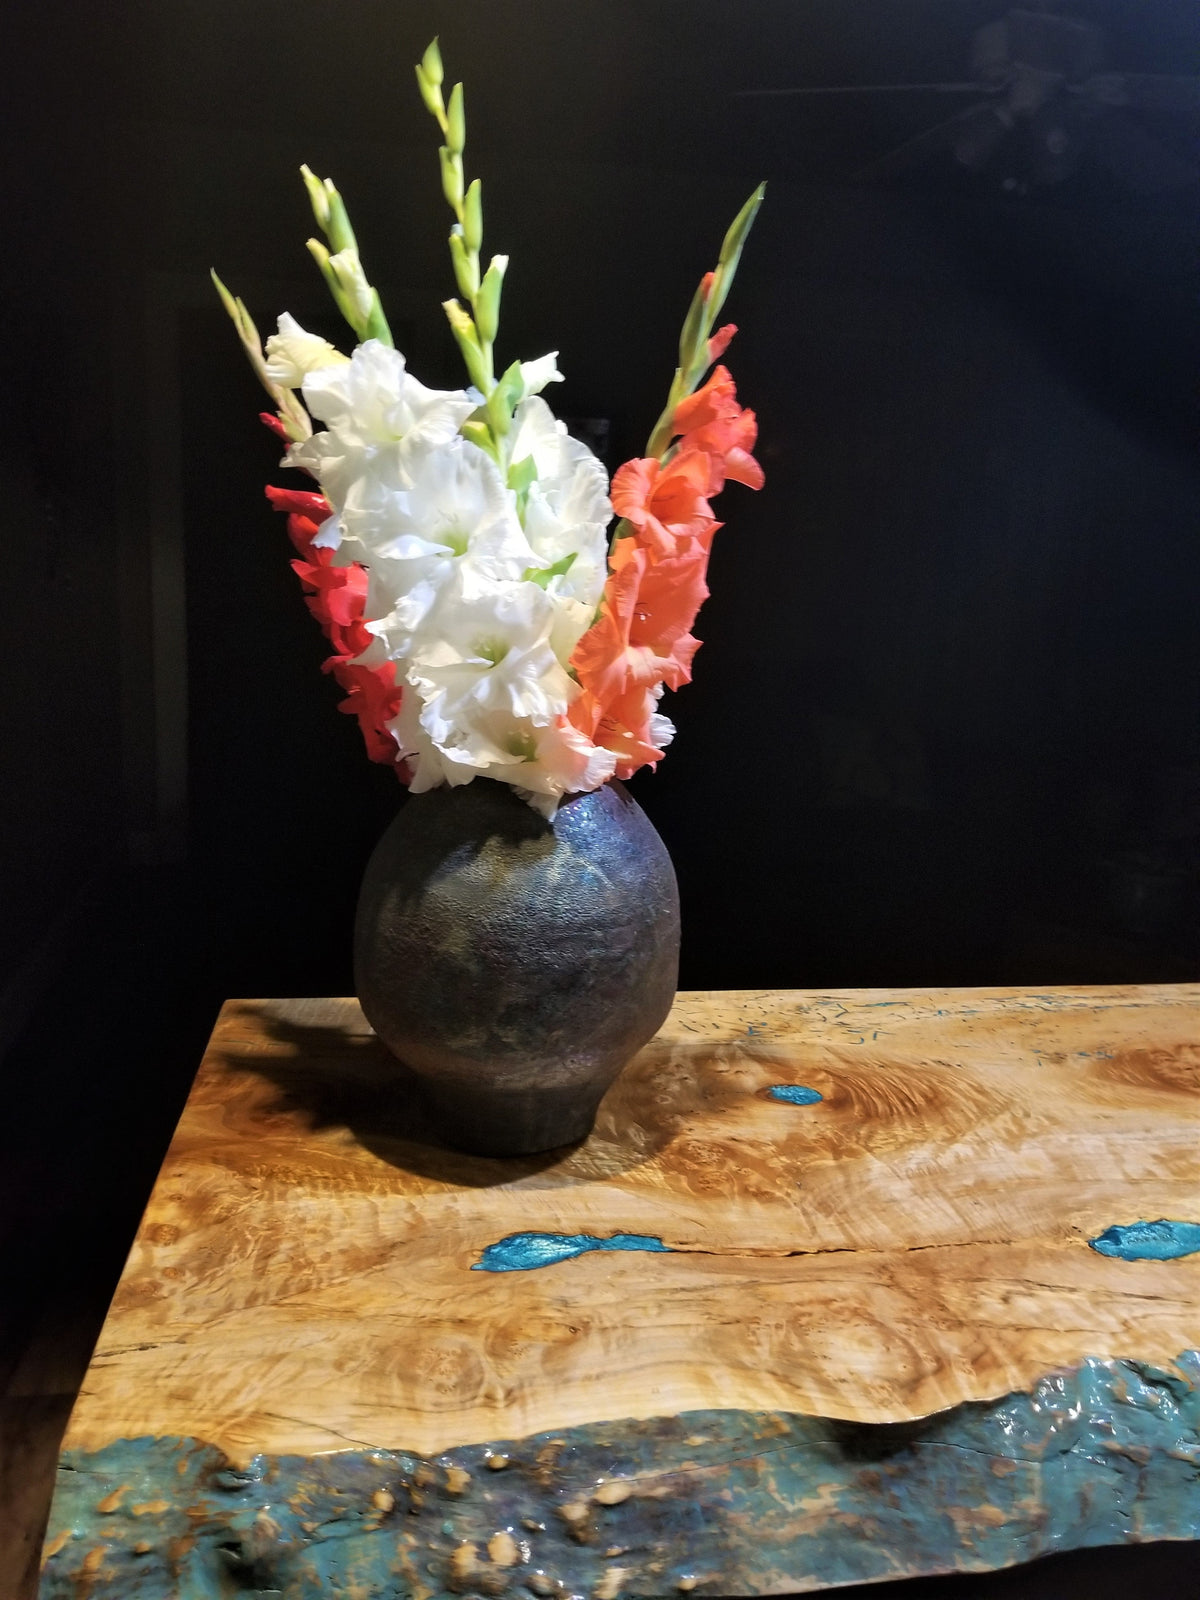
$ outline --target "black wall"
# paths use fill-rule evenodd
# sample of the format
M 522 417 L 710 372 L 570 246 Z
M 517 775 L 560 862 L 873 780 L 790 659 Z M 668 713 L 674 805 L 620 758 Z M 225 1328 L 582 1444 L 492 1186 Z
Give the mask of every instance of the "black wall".
M 215 264 L 267 330 L 280 309 L 341 336 L 302 243 L 312 227 L 296 170 L 302 159 L 337 178 L 411 365 L 433 385 L 461 381 L 438 302 L 452 291 L 432 125 L 417 98 L 410 67 L 434 31 L 468 92 L 468 172 L 483 177 L 488 247 L 509 252 L 501 357 L 561 350 L 561 412 L 612 419 L 612 466 L 639 449 L 668 384 L 678 320 L 735 207 L 761 177 L 770 188 L 729 309 L 742 330 L 729 355 L 744 400 L 758 411 L 767 489 L 726 491 L 694 684 L 674 699 L 677 745 L 635 788 L 675 855 L 685 900 L 687 986 L 1025 982 L 1191 977 L 1196 967 L 1200 825 L 1197 355 L 1200 341 L 1200 184 L 1158 188 L 1090 153 L 1066 183 L 1030 187 L 1019 139 L 981 175 L 941 157 L 890 180 L 859 181 L 860 169 L 957 107 L 936 93 L 841 99 L 746 95 L 805 84 L 930 82 L 967 76 L 972 29 L 1003 11 L 997 3 L 478 3 L 55 4 L 22 16 L 10 122 L 4 371 L 10 535 L 3 840 L 9 968 L 42 946 L 99 861 L 182 873 L 177 909 L 209 993 L 346 991 L 348 927 L 360 865 L 399 797 L 390 775 L 367 764 L 336 700 L 261 484 L 284 481 L 251 378 L 206 279 Z M 1192 7 L 1079 1 L 1072 13 L 1107 23 L 1107 68 L 1200 73 L 1200 20 Z M 1142 123 L 1179 157 L 1200 150 L 1195 112 Z
M 674 698 L 677 744 L 633 787 L 672 849 L 684 893 L 686 986 L 977 984 L 1195 979 L 1200 958 L 1200 414 L 1200 114 L 1156 114 L 1126 128 L 1106 114 L 1070 180 L 1027 183 L 1037 152 L 1026 129 L 980 174 L 936 158 L 891 178 L 862 172 L 963 104 L 936 91 L 855 97 L 748 95 L 749 90 L 963 80 L 974 28 L 1002 14 L 1005 0 L 31 0 L 5 8 L 0 177 L 0 1052 L 0 1430 L 1 1523 L 23 1495 L 25 1535 L 0 1542 L 0 1590 L 33 1595 L 38 1531 L 63 1422 L 217 1007 L 226 995 L 346 993 L 357 876 L 401 795 L 391 774 L 368 763 L 333 688 L 262 484 L 283 481 L 253 381 L 206 277 L 215 265 L 268 331 L 277 311 L 342 337 L 302 242 L 313 229 L 296 168 L 305 160 L 342 186 L 400 345 L 428 384 L 462 381 L 438 303 L 452 292 L 433 133 L 410 70 L 433 33 L 468 90 L 468 171 L 483 178 L 489 248 L 509 253 L 501 357 L 561 351 L 563 415 L 611 420 L 611 467 L 638 451 L 664 399 L 681 315 L 733 212 L 762 177 L 770 186 L 729 310 L 742 329 L 729 355 L 744 401 L 759 412 L 766 490 L 725 492 L 694 684 Z M 1043 1593 L 1194 1592 L 1192 1549 L 1108 1551 L 1011 1575 L 902 1585 L 916 1595 Z M 1071 14 L 1106 24 L 1108 70 L 1200 75 L 1200 9 L 1181 0 L 1069 0 Z

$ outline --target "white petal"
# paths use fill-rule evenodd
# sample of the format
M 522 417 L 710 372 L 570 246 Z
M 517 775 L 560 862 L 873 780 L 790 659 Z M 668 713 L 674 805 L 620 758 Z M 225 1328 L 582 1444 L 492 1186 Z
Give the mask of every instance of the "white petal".
M 268 337 L 266 344 L 266 374 L 272 381 L 290 389 L 298 388 L 309 373 L 325 367 L 347 365 L 349 359 L 323 338 L 306 332 L 286 311 L 278 319 L 278 332 Z
M 555 351 L 533 361 L 519 363 L 525 398 L 539 393 L 550 383 L 563 381 L 563 374 L 557 369 L 557 356 L 559 352 Z

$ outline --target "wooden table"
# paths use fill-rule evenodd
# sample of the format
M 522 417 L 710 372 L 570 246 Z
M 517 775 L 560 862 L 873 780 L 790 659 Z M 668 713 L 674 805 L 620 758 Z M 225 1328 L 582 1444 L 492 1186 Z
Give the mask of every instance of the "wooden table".
M 796 1591 L 909 1574 L 994 1568 L 1074 1545 L 1196 1536 L 1200 1511 L 1200 987 L 1024 991 L 683 993 L 665 1027 L 610 1091 L 591 1139 L 564 1154 L 499 1162 L 458 1156 L 425 1143 L 398 1069 L 348 999 L 226 1004 L 130 1255 L 64 1442 L 40 1593 L 48 1597 L 203 1597 L 263 1589 L 289 1597 L 735 1595 Z

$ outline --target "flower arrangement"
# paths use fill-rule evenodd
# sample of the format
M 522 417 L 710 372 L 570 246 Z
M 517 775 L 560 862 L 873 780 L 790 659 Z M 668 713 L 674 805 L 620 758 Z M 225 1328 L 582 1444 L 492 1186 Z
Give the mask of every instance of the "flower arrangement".
M 555 418 L 542 392 L 558 379 L 557 352 L 495 372 L 494 353 L 506 256 L 482 266 L 481 181 L 464 181 L 465 115 L 461 83 L 444 100 L 442 63 L 436 39 L 415 70 L 421 96 L 442 130 L 441 184 L 455 218 L 448 243 L 460 296 L 443 304 L 470 382 L 460 391 L 432 391 L 413 377 L 393 343 L 378 292 L 367 279 L 344 203 L 333 183 L 301 168 L 322 239 L 307 244 L 358 344 L 348 357 L 283 314 L 264 348 L 244 304 L 213 278 L 275 411 L 261 418 L 288 446 L 281 464 L 310 474 L 320 492 L 268 488 L 271 505 L 287 514 L 296 574 L 333 650 L 324 667 L 346 693 L 339 709 L 357 716 L 371 759 L 393 765 L 414 792 L 485 776 L 508 783 L 547 816 L 563 798 L 656 764 L 675 731 L 658 707 L 663 692 L 688 682 L 698 641 L 690 630 L 708 592 L 705 573 L 717 522 L 710 503 L 729 478 L 758 489 L 764 476 L 752 453 L 757 427 L 720 359 L 737 329 L 717 322 L 764 191 L 759 185 L 725 235 L 716 269 L 702 277 L 682 329 L 677 370 L 644 456 L 621 465 L 609 484 L 603 464 Z

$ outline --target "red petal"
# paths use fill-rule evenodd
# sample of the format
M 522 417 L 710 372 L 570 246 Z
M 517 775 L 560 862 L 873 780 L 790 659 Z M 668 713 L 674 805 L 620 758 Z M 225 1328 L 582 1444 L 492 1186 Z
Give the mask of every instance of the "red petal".
M 319 523 L 327 519 L 332 513 L 332 508 L 326 498 L 318 493 L 267 486 L 264 493 L 275 510 L 282 512 L 294 512 L 306 516 Z
M 281 419 L 271 413 L 263 412 L 259 414 L 260 421 L 280 438 L 286 445 L 290 445 L 292 441 Z
M 727 348 L 732 338 L 737 333 L 737 326 L 731 323 L 723 326 L 708 340 L 708 358 L 711 363 L 717 361 Z

